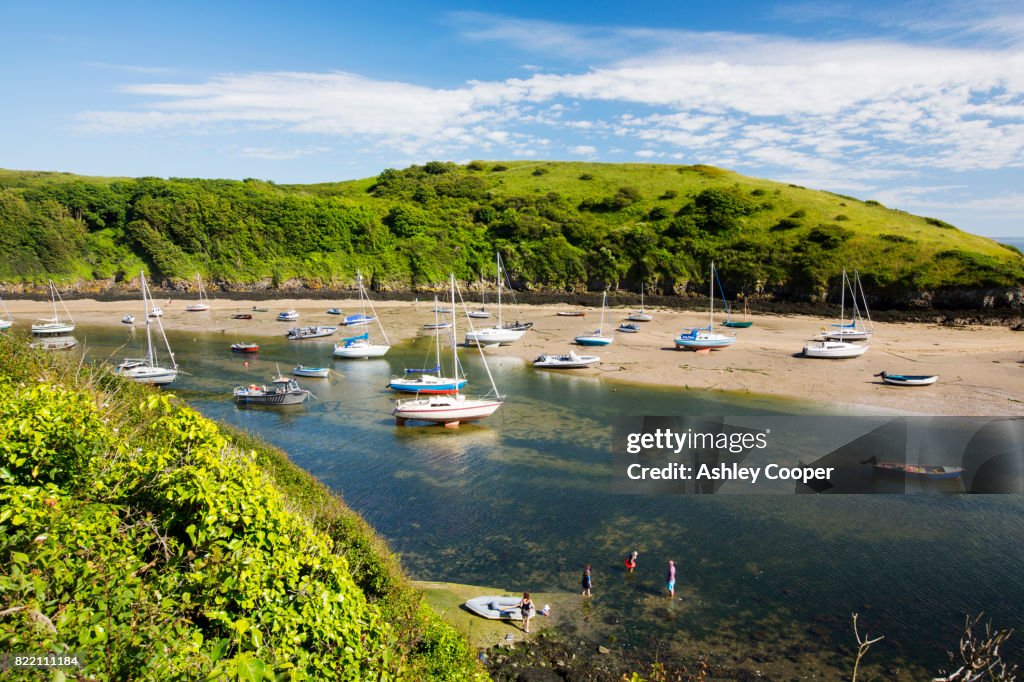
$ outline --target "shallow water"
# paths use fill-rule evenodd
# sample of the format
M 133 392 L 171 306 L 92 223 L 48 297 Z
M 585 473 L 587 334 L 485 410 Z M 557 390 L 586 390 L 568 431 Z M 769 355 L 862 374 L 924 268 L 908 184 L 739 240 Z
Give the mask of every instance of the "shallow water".
M 810 407 L 793 401 L 634 386 L 592 378 L 537 371 L 516 359 L 493 357 L 489 365 L 507 402 L 492 419 L 452 431 L 436 427 L 396 427 L 390 413 L 392 394 L 383 387 L 404 367 L 432 365 L 429 338 L 391 351 L 385 360 L 331 361 L 331 341 L 262 340 L 258 357 L 234 356 L 226 347 L 237 338 L 172 332 L 170 339 L 184 374 L 172 388 L 205 414 L 260 434 L 339 493 L 389 541 L 412 578 L 489 585 L 518 590 L 577 592 L 583 564 L 593 565 L 595 598 L 581 619 L 584 628 L 611 630 L 622 645 L 643 647 L 678 636 L 744 643 L 771 639 L 777 629 L 830 655 L 850 649 L 849 613 L 859 611 L 861 627 L 887 638 L 872 654 L 934 669 L 945 662 L 945 648 L 955 644 L 965 614 L 984 611 L 997 625 L 1024 631 L 1024 500 L 1018 496 L 613 495 L 609 490 L 611 419 L 624 415 L 718 415 L 807 413 Z M 298 379 L 319 398 L 298 408 L 237 408 L 230 399 L 233 386 L 270 380 L 277 362 L 284 371 L 298 364 L 333 367 L 339 374 L 330 380 Z M 135 348 L 113 351 L 128 340 L 127 329 L 80 327 L 76 334 L 93 360 L 137 355 Z M 670 607 L 664 595 L 664 573 L 669 558 L 678 563 L 678 601 Z M 463 354 L 473 387 L 485 386 L 486 378 L 475 352 Z M 640 552 L 638 569 L 631 578 L 624 575 L 622 560 L 633 548 Z

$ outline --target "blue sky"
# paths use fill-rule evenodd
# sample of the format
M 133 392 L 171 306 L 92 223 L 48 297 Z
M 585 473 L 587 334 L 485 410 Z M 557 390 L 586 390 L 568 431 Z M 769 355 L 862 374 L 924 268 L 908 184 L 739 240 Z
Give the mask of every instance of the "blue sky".
M 300 183 L 357 178 L 427 160 L 540 159 L 716 165 L 747 174 L 878 200 L 890 207 L 941 218 L 980 235 L 1024 237 L 1024 7 L 1018 2 L 868 2 L 719 2 L 706 8 L 678 2 L 446 3 L 87 3 L 53 2 L 9 3 L 0 11 L 0 72 L 4 82 L 0 121 L 0 167 L 98 175 L 257 178 Z

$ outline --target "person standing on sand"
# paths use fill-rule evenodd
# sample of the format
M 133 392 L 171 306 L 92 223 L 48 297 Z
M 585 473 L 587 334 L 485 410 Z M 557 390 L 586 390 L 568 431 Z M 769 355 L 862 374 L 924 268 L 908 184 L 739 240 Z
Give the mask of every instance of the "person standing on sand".
M 670 560 L 666 580 L 670 599 L 674 599 L 674 590 L 676 579 L 676 569 L 674 561 Z
M 591 567 L 588 563 L 582 577 L 582 589 L 583 587 L 582 595 L 587 597 L 591 596 L 592 579 L 591 572 Z
M 628 569 L 628 573 L 632 574 L 635 567 L 636 567 L 637 563 L 638 552 L 634 550 L 627 558 L 624 563 L 627 569 Z
M 523 622 L 523 629 L 525 633 L 529 634 L 529 621 L 535 610 L 534 604 L 532 602 L 529 592 L 524 592 L 521 601 L 511 608 L 520 608 Z

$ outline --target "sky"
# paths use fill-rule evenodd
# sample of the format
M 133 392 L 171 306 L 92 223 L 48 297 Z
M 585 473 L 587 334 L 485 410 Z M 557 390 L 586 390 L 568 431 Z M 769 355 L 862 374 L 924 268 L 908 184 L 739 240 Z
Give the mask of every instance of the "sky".
M 942 219 L 985 237 L 1024 237 L 1024 4 L 999 0 L 984 2 L 618 2 L 261 2 L 91 3 L 42 1 L 0 6 L 0 168 L 115 176 L 258 178 L 283 183 L 310 183 L 361 178 L 431 160 L 573 160 L 622 163 L 709 164 L 752 175 L 879 201 L 887 206 Z

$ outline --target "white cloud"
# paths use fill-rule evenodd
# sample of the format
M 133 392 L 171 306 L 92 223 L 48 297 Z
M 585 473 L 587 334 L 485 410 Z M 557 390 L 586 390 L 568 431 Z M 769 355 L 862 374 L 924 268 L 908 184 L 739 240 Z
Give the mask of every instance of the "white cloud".
M 239 149 L 239 155 L 244 157 L 261 159 L 266 160 L 289 160 L 317 154 L 327 153 L 331 151 L 331 147 L 314 146 L 291 149 L 282 149 L 275 147 L 255 147 L 250 146 Z
M 597 148 L 593 146 L 587 145 L 579 145 L 571 148 L 569 150 L 571 153 L 579 155 L 592 155 L 597 152 Z

